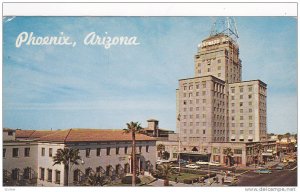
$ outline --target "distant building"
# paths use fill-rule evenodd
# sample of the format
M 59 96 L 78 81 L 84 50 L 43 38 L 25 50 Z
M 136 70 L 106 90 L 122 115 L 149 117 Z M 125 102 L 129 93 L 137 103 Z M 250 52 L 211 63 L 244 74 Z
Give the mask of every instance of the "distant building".
M 131 134 L 124 134 L 122 130 L 83 129 L 72 129 L 57 131 L 15 130 L 4 129 L 3 158 L 3 165 L 4 185 L 9 186 L 21 185 L 44 186 L 63 186 L 67 184 L 65 179 L 66 173 L 63 165 L 53 165 L 53 157 L 58 149 L 69 148 L 79 149 L 82 161 L 77 165 L 72 166 L 69 175 L 69 185 L 78 185 L 86 177 L 91 173 L 98 173 L 103 176 L 114 178 L 120 177 L 132 172 L 131 150 Z M 149 172 L 155 168 L 156 155 L 156 139 L 138 133 L 136 136 L 137 156 L 137 172 Z

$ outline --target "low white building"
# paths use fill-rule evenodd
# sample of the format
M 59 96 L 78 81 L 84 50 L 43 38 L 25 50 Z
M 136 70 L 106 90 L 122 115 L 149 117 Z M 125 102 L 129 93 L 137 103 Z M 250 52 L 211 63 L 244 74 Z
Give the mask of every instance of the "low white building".
M 78 185 L 83 178 L 89 174 L 98 172 L 100 175 L 112 178 L 119 178 L 132 171 L 131 152 L 132 152 L 131 143 L 131 134 L 126 134 L 121 130 L 84 129 L 69 129 L 60 131 L 45 131 L 19 130 L 13 131 L 13 136 L 9 139 L 5 139 L 3 145 L 3 159 L 4 185 L 26 185 L 49 186 L 62 186 L 67 185 L 66 180 L 66 170 L 64 170 L 64 165 L 53 165 L 53 157 L 58 149 L 69 148 L 79 149 L 79 153 L 81 160 L 78 165 L 74 165 L 70 167 L 68 179 L 68 185 Z M 138 172 L 148 172 L 155 168 L 156 154 L 156 139 L 142 134 L 136 134 L 137 168 Z

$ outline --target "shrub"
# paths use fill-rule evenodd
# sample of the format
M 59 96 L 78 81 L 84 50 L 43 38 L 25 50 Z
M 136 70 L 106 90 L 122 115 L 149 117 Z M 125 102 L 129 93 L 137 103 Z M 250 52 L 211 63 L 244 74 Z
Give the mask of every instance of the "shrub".
M 124 184 L 132 184 L 132 176 L 127 176 L 123 177 L 121 182 Z M 136 177 L 136 184 L 142 183 L 141 182 L 140 178 Z

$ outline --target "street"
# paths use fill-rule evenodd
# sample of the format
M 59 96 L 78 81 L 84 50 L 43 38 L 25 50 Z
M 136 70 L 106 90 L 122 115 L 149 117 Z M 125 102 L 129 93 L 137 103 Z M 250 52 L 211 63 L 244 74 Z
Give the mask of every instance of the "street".
M 287 169 L 285 170 L 272 170 L 271 174 L 259 174 L 252 172 L 251 171 L 240 176 L 238 181 L 237 186 L 297 186 L 297 167 L 296 169 L 292 171 Z

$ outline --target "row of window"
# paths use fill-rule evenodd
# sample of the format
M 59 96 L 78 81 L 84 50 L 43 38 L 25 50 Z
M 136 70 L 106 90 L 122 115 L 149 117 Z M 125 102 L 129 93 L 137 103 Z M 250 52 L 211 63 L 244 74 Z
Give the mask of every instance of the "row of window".
M 61 172 L 59 170 L 55 170 L 54 175 L 55 173 L 55 180 L 54 180 L 56 184 L 60 184 L 60 180 L 61 182 L 60 178 Z M 53 170 L 51 169 L 47 169 L 47 180 L 48 182 L 52 182 L 53 180 Z M 39 169 L 40 173 L 40 177 L 39 179 L 44 181 L 45 179 L 45 168 L 41 167 Z
M 233 134 L 236 134 L 236 130 L 231 130 L 232 135 Z M 240 134 L 244 134 L 244 130 L 240 130 L 239 132 Z M 253 134 L 253 130 L 249 130 L 249 134 Z
M 12 157 L 15 158 L 19 157 L 20 155 L 20 153 L 19 148 L 13 148 L 12 153 Z M 24 157 L 30 157 L 30 148 L 28 147 L 29 148 L 24 148 Z M 6 154 L 7 152 L 6 148 L 3 148 L 3 158 L 4 158 L 8 155 Z
M 248 120 L 252 120 L 253 118 L 254 117 L 250 115 L 249 117 L 248 115 Z M 244 116 L 240 116 L 239 120 L 240 118 L 240 120 L 244 120 Z M 235 120 L 235 116 L 232 116 L 231 120 Z
M 11 174 L 10 176 L 12 180 L 20 180 L 21 178 L 24 179 L 28 180 L 33 178 L 34 174 L 33 175 L 33 170 L 29 167 L 27 167 L 22 170 L 24 171 L 19 170 L 21 169 L 16 168 L 11 170 Z M 7 178 L 8 176 L 8 172 L 7 170 L 3 170 L 3 174 L 4 178 Z
M 185 135 L 187 133 L 187 129 L 184 129 L 183 132 Z M 190 134 L 193 134 L 193 129 L 190 129 Z M 206 130 L 202 130 L 202 134 L 205 134 L 206 132 Z M 197 129 L 196 132 L 196 134 L 199 134 L 199 129 Z
M 240 123 L 240 125 L 239 123 L 240 127 L 244 127 L 244 123 Z M 249 123 L 249 127 L 253 127 L 253 123 Z M 231 126 L 234 127 L 237 125 L 234 123 L 232 123 Z
M 91 151 L 91 148 L 87 148 L 85 149 L 86 153 L 86 157 L 90 157 L 92 149 Z M 106 154 L 107 156 L 111 155 L 111 149 L 110 147 L 106 147 Z M 96 148 L 96 156 L 101 156 L 101 150 L 103 149 L 99 148 Z M 123 154 L 128 154 L 128 147 L 124 147 L 123 150 Z M 116 155 L 118 155 L 120 154 L 120 147 L 116 147 L 116 151 L 115 149 Z M 142 153 L 143 146 L 138 146 L 139 152 L 140 153 Z M 145 150 L 148 154 L 149 150 L 149 148 L 148 144 L 145 148 Z
M 252 99 L 252 94 L 248 94 L 248 99 Z M 244 99 L 244 95 L 240 95 L 239 99 Z M 235 96 L 231 96 L 231 100 L 235 100 Z
M 244 104 L 244 102 L 239 102 L 239 106 L 242 107 Z M 231 106 L 234 107 L 235 107 L 235 104 L 237 103 L 231 103 Z M 251 106 L 252 106 L 252 102 L 248 102 L 248 105 Z
M 238 89 L 240 93 L 243 93 L 244 91 L 244 87 L 242 86 L 240 87 L 238 88 L 240 89 Z M 252 92 L 253 88 L 252 86 L 248 86 L 248 92 Z M 235 93 L 236 88 L 232 87 L 234 88 L 231 88 L 231 93 Z
M 193 85 L 188 85 L 190 86 L 184 85 L 183 88 L 185 90 L 189 90 L 187 89 L 192 90 L 193 90 Z M 206 81 L 204 81 L 200 84 L 202 84 L 202 88 L 206 88 Z M 196 85 L 196 89 L 199 89 L 200 87 L 200 85 L 196 83 L 195 87 Z

